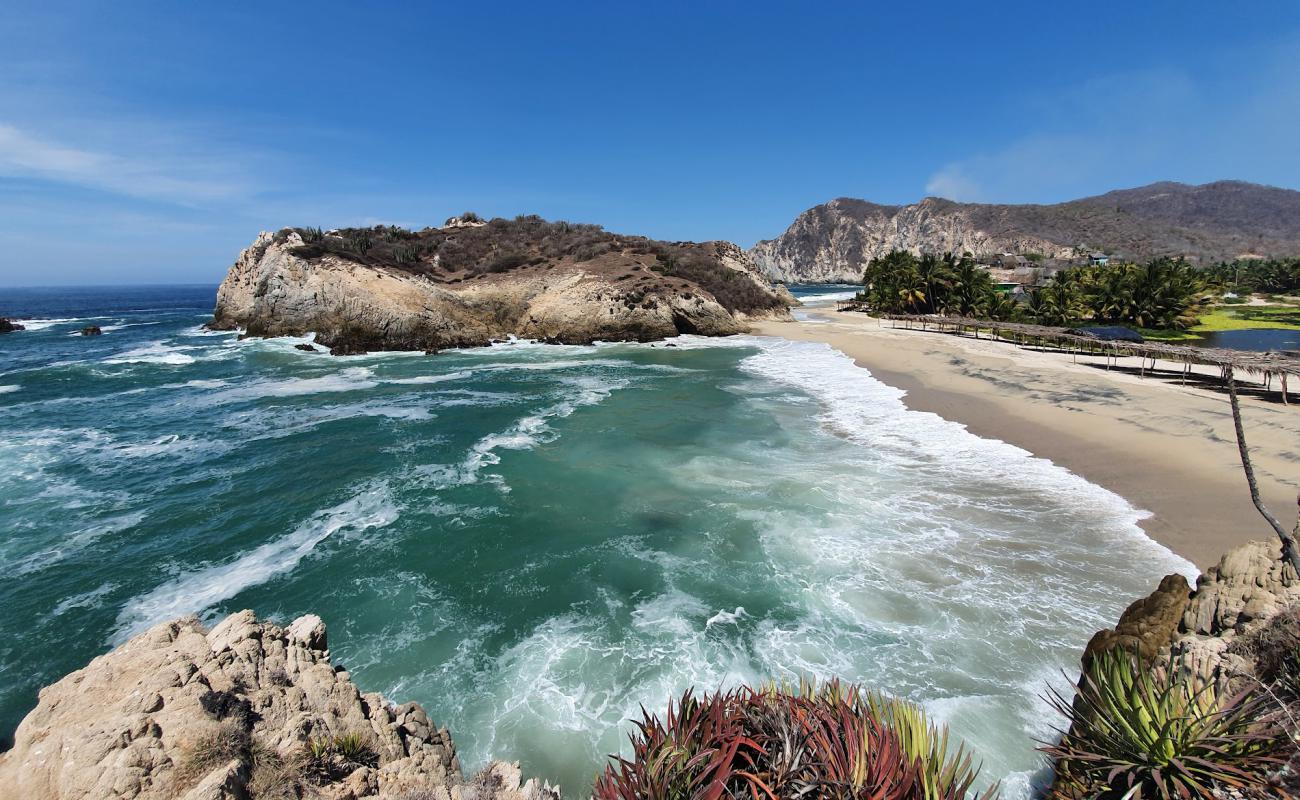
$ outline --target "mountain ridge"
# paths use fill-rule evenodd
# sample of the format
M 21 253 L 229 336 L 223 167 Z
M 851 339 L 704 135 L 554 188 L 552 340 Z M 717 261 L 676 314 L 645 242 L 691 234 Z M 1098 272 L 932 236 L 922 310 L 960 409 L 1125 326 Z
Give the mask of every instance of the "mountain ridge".
M 748 253 L 758 267 L 771 278 L 789 282 L 856 282 L 869 261 L 892 250 L 970 252 L 978 256 L 1006 252 L 1069 260 L 1096 249 L 1122 259 L 1139 261 L 1162 256 L 1180 256 L 1205 264 L 1242 256 L 1281 257 L 1300 254 L 1300 191 L 1233 180 L 1223 180 L 1199 185 L 1165 181 L 1052 204 L 1003 204 L 963 203 L 932 195 L 912 204 L 888 205 L 843 196 L 803 211 L 781 236 L 757 242 Z

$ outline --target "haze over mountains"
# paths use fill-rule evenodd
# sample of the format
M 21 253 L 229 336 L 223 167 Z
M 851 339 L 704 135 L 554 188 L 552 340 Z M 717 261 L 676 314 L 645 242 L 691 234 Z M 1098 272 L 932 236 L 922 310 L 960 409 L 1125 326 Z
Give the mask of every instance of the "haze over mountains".
M 858 282 L 869 260 L 898 248 L 915 252 L 968 252 L 978 255 L 1008 252 L 1066 259 L 1099 250 L 1118 258 L 1138 261 L 1159 256 L 1183 256 L 1202 264 L 1248 256 L 1275 257 L 1300 255 L 1300 192 L 1238 181 L 1222 181 L 1200 185 L 1164 182 L 1056 204 L 975 204 L 930 197 L 912 205 L 890 206 L 849 198 L 836 199 L 803 212 L 780 237 L 758 242 L 749 252 L 755 263 L 772 278 L 789 282 Z

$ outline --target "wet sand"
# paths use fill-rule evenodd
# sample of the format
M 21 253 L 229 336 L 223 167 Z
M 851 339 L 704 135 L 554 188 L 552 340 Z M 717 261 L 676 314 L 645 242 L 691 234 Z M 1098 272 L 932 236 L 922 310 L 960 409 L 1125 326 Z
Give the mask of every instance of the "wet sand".
M 1006 441 L 1061 465 L 1152 513 L 1142 524 L 1148 535 L 1203 568 L 1213 565 L 1228 548 L 1253 539 L 1273 539 L 1276 535 L 1251 504 L 1238 454 L 1227 395 L 1211 386 L 1179 385 L 1180 364 L 1158 363 L 1156 376 L 1139 377 L 1136 358 L 1120 359 L 1118 366 L 1107 371 L 1103 357 L 1035 351 L 1000 342 L 898 328 L 862 314 L 807 309 L 799 322 L 761 322 L 754 333 L 830 344 L 887 383 L 907 392 L 907 405 L 962 423 L 976 434 Z M 1300 483 L 1300 403 L 1282 406 L 1275 391 L 1268 400 L 1248 395 L 1242 397 L 1245 428 L 1262 498 L 1288 529 L 1295 524 Z

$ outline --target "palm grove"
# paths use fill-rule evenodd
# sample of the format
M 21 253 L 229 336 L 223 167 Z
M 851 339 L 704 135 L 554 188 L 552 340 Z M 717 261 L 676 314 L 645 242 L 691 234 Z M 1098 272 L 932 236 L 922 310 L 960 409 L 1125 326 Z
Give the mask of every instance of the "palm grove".
M 1300 288 L 1300 260 L 1239 262 L 1200 270 L 1182 259 L 1160 258 L 1141 265 L 1128 263 L 1103 266 L 1078 266 L 1058 272 L 1046 285 L 1032 289 L 1022 303 L 997 288 L 988 272 L 979 266 L 969 254 L 963 256 L 926 254 L 918 256 L 906 251 L 895 251 L 871 261 L 864 272 L 864 290 L 859 298 L 883 313 L 956 315 L 1006 321 L 1024 321 L 1050 325 L 1069 325 L 1087 321 L 1127 324 L 1145 328 L 1183 329 L 1194 325 L 1203 305 L 1214 295 L 1227 290 L 1293 292 Z

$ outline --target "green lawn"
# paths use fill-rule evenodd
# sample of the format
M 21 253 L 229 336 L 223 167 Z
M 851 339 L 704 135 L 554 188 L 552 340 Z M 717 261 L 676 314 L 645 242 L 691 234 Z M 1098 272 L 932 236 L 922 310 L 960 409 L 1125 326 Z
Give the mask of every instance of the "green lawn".
M 1193 332 L 1201 332 L 1267 328 L 1276 328 L 1300 330 L 1300 307 L 1296 306 L 1216 306 L 1207 314 L 1201 316 L 1198 324 L 1190 329 Z

